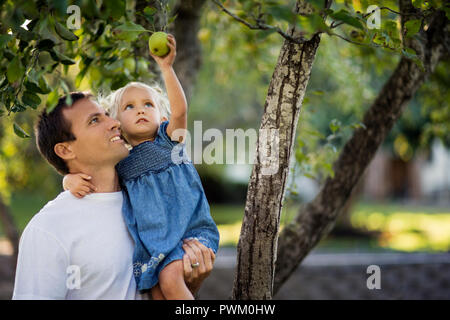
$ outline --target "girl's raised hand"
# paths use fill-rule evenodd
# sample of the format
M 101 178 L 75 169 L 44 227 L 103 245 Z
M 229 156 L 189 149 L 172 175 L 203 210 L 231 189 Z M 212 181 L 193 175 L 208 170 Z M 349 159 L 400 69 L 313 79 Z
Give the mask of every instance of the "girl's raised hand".
M 89 175 L 81 173 L 77 173 L 75 174 L 69 174 L 64 177 L 63 182 L 63 186 L 64 190 L 69 190 L 74 196 L 78 198 L 82 198 L 88 194 L 97 191 L 97 187 L 88 181 L 92 179 Z
M 149 53 L 154 59 L 157 63 L 161 69 L 172 67 L 173 64 L 176 56 L 176 43 L 175 38 L 172 34 L 168 34 L 168 42 L 167 44 L 170 50 L 169 53 L 162 57 L 161 57 L 154 55 L 149 49 Z

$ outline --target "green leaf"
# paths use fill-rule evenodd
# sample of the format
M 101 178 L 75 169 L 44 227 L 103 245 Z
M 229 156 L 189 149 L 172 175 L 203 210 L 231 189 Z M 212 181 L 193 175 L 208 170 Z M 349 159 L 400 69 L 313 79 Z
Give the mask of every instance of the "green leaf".
M 367 127 L 361 122 L 355 122 L 357 123 L 353 123 L 349 126 L 353 129 L 355 129 L 362 128 L 367 129 Z
M 401 49 L 401 54 L 405 57 L 409 59 L 419 66 L 422 71 L 425 71 L 424 66 L 422 61 L 416 53 L 412 48 L 403 48 L 405 49 Z
M 57 105 L 59 98 L 58 90 L 57 89 L 53 91 L 47 96 L 46 105 L 46 109 L 47 113 L 50 113 L 54 108 Z
M 349 12 L 343 9 L 342 9 L 337 12 L 335 12 L 330 15 L 333 19 L 341 21 L 347 24 L 359 29 L 364 30 L 364 26 L 362 24 L 357 18 L 352 16 Z
M 41 102 L 41 100 L 39 96 L 32 92 L 27 90 L 27 91 L 24 92 L 22 96 L 22 101 L 25 105 L 35 109 L 38 107 Z
M 25 71 L 25 69 L 22 64 L 18 56 L 15 56 L 14 58 L 8 66 L 7 71 L 7 76 L 9 83 L 13 83 L 18 80 L 24 75 Z
M 46 94 L 47 94 L 51 92 L 51 89 L 48 84 L 44 76 L 41 76 L 39 79 L 39 87 L 41 90 L 41 92 L 39 93 Z
M 127 21 L 127 22 L 121 25 L 120 25 L 114 29 L 114 33 L 118 39 L 123 40 L 130 42 L 135 41 L 139 35 L 143 32 L 145 32 L 149 31 L 142 27 L 142 26 L 129 21 Z
M 259 40 L 261 40 L 265 38 L 276 31 L 275 29 L 268 29 L 266 30 L 259 30 L 256 34 L 256 38 Z
M 28 31 L 22 28 L 19 28 L 17 31 L 17 37 L 21 40 L 26 41 L 24 42 L 29 42 L 38 38 L 38 36 L 36 33 L 29 31 Z
M 406 36 L 406 37 L 410 37 L 419 32 L 421 25 L 421 21 L 420 19 L 416 19 L 414 20 L 410 20 L 405 23 L 405 28 L 407 29 Z
M 108 14 L 112 19 L 117 20 L 124 16 L 125 14 L 126 6 L 126 2 L 128 1 L 118 0 L 109 0 L 104 2 L 107 6 L 107 10 L 106 10 Z
M 36 92 L 40 93 L 41 90 L 37 84 L 33 82 L 29 81 L 29 79 L 27 79 L 24 84 L 26 89 L 32 92 Z
M 167 23 L 168 25 L 172 23 L 174 21 L 175 21 L 178 15 L 178 13 L 176 14 L 170 18 L 169 19 Z
M 341 126 L 341 122 L 339 120 L 335 119 L 334 119 L 330 122 L 329 126 L 332 132 L 335 133 Z
M 326 171 L 327 171 L 333 179 L 334 176 L 334 171 L 332 167 L 332 164 L 328 163 L 323 163 L 323 167 L 325 170 Z
M 422 4 L 423 4 L 424 0 L 413 0 L 412 2 L 413 6 L 417 8 L 421 8 Z
M 76 62 L 63 54 L 60 53 L 54 49 L 50 50 L 49 51 L 49 52 L 52 58 L 56 61 L 60 62 L 65 65 L 72 65 L 76 63 Z
M 13 39 L 13 36 L 8 34 L 3 34 L 5 35 L 0 35 L 0 48 L 4 48 L 9 41 Z
M 443 10 L 445 11 L 447 19 L 449 19 L 450 21 L 450 7 L 445 7 Z
M 18 124 L 14 122 L 13 127 L 14 131 L 16 135 L 22 138 L 30 138 L 30 135 L 23 130 Z
M 43 39 L 38 42 L 36 47 L 41 51 L 45 51 L 49 50 L 53 48 L 55 44 L 53 40 L 49 39 Z
M 115 28 L 116 31 L 123 32 L 139 32 L 139 33 L 148 31 L 150 31 L 145 29 L 145 28 L 138 24 L 136 24 L 130 21 L 128 21 L 123 24 L 122 24 Z
M 61 24 L 59 22 L 55 21 L 55 30 L 56 32 L 62 39 L 70 41 L 74 41 L 79 39 L 80 38 Z
M 282 20 L 284 20 L 290 22 L 294 22 L 296 18 L 297 15 L 292 11 L 292 7 L 285 5 L 278 5 L 270 7 L 267 11 L 270 14 L 275 18 Z
M 144 14 L 149 15 L 149 16 L 154 15 L 157 11 L 157 9 L 153 7 L 147 6 L 149 7 L 147 7 L 143 10 Z

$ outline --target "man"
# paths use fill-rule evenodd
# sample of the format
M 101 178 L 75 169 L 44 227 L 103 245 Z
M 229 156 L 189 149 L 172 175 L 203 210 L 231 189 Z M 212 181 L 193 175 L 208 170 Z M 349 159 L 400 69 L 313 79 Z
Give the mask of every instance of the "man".
M 71 104 L 66 104 L 66 97 L 60 98 L 56 107 L 50 113 L 42 112 L 36 126 L 36 139 L 39 151 L 58 172 L 64 174 L 82 172 L 91 176 L 91 181 L 97 188 L 94 193 L 88 195 L 81 199 L 76 198 L 68 191 L 60 193 L 56 198 L 45 205 L 31 220 L 22 234 L 20 242 L 13 299 L 141 299 L 145 297 L 137 292 L 133 273 L 132 258 L 134 243 L 128 232 L 121 213 L 122 203 L 122 193 L 114 166 L 128 155 L 128 150 L 120 138 L 120 122 L 109 117 L 101 107 L 91 99 L 92 95 L 81 93 L 70 93 Z M 208 249 L 196 240 L 185 241 L 185 254 L 183 261 L 186 283 L 192 292 L 196 292 L 204 279 L 209 275 L 215 258 Z

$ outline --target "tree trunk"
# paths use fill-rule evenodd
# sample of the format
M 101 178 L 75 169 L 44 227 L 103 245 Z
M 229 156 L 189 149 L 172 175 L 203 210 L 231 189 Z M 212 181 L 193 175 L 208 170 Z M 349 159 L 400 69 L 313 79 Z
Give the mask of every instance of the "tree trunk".
M 169 30 L 176 38 L 177 46 L 177 56 L 174 64 L 174 68 L 179 78 L 181 84 L 185 92 L 188 103 L 191 99 L 196 81 L 196 77 L 202 63 L 201 49 L 201 45 L 197 36 L 200 26 L 200 18 L 203 12 L 203 7 L 207 0 L 180 0 L 171 15 L 177 14 L 175 21 Z
M 232 295 L 233 299 L 272 299 L 273 281 L 281 207 L 289 169 L 289 161 L 291 156 L 300 109 L 309 79 L 312 66 L 320 40 L 320 36 L 316 35 L 311 39 L 302 44 L 298 44 L 285 40 L 282 47 L 269 87 L 264 107 L 264 112 L 261 123 L 256 152 L 256 157 L 248 189 L 244 217 L 237 252 L 237 268 Z M 270 151 L 271 157 L 276 157 L 276 170 L 270 171 L 274 161 L 266 161 L 264 150 Z M 297 1 L 295 11 L 301 14 L 305 12 L 304 1 Z M 298 36 L 300 32 L 290 25 L 288 33 L 292 36 Z M 271 130 L 275 135 L 264 136 Z M 279 139 L 278 145 L 273 145 Z
M 19 234 L 12 217 L 7 207 L 4 203 L 0 196 L 0 221 L 4 231 L 13 248 L 13 258 L 12 260 L 14 264 L 16 263 L 19 243 Z M 15 265 L 14 268 L 15 270 Z
M 363 122 L 366 128 L 357 128 L 352 137 L 345 145 L 338 159 L 333 166 L 335 174 L 334 178 L 328 177 L 316 198 L 300 210 L 294 221 L 284 228 L 279 238 L 274 291 L 277 292 L 281 286 L 298 266 L 303 259 L 309 252 L 332 228 L 337 217 L 344 206 L 354 187 L 375 154 L 378 148 L 402 113 L 404 107 L 424 81 L 434 70 L 437 63 L 444 55 L 448 55 L 449 41 L 449 29 L 448 20 L 442 10 L 433 15 L 426 31 L 421 31 L 422 40 L 412 39 L 405 40 L 406 46 L 414 48 L 421 58 L 426 71 L 421 70 L 415 63 L 403 57 L 392 75 L 381 90 L 373 104 L 364 115 Z M 400 1 L 400 8 L 403 13 L 414 13 L 415 8 L 411 5 L 411 1 Z M 415 16 L 404 16 L 413 20 Z M 402 18 L 402 26 L 407 21 Z

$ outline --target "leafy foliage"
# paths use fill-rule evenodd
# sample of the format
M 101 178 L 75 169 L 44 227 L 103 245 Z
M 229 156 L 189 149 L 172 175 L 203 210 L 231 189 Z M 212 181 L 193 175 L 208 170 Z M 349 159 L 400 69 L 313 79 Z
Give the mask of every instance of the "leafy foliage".
M 167 15 L 171 5 L 169 1 L 159 1 L 160 6 L 159 10 L 149 5 L 140 12 L 136 12 L 131 2 L 115 0 L 102 2 L 100 7 L 95 0 L 77 1 L 81 15 L 79 29 L 71 29 L 70 20 L 77 19 L 76 15 L 67 13 L 67 1 L 50 0 L 48 1 L 3 1 L 1 5 L 0 67 L 1 74 L 7 75 L 0 78 L 0 115 L 24 112 L 30 108 L 35 110 L 42 102 L 50 110 L 56 105 L 58 94 L 81 89 L 89 89 L 95 91 L 99 89 L 115 89 L 133 80 L 147 81 L 155 77 L 149 70 L 148 56 L 139 56 L 135 53 L 141 48 L 146 49 L 149 33 L 155 31 L 154 16 L 159 11 Z M 151 28 L 147 29 L 135 22 L 137 15 L 143 15 Z M 13 130 L 20 136 L 25 137 L 29 135 L 16 123 Z M 174 21 L 172 16 L 165 26 Z

